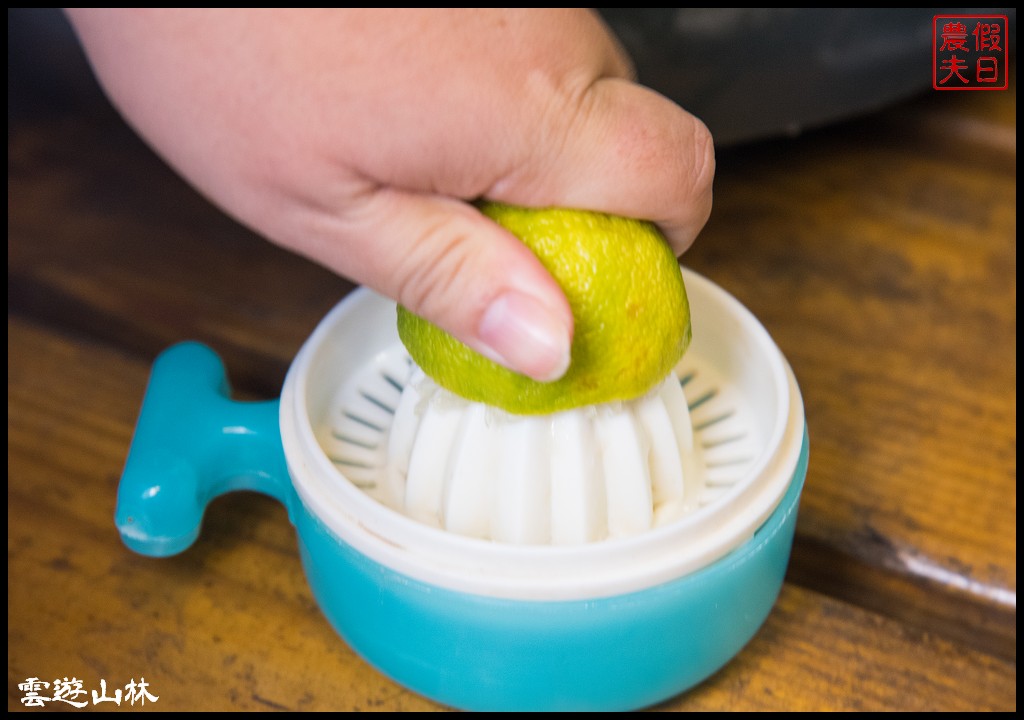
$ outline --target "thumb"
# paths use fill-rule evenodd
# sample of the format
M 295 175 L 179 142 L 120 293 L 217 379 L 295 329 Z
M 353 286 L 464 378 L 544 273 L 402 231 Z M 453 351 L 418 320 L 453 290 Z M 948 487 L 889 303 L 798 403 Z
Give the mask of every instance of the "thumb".
M 573 315 L 562 289 L 523 242 L 467 203 L 448 197 L 408 193 L 392 188 L 382 188 L 359 198 L 339 217 L 341 242 L 325 236 L 309 253 L 329 267 L 398 301 L 412 312 L 432 322 L 474 350 L 512 370 L 541 381 L 552 381 L 562 376 L 569 366 Z

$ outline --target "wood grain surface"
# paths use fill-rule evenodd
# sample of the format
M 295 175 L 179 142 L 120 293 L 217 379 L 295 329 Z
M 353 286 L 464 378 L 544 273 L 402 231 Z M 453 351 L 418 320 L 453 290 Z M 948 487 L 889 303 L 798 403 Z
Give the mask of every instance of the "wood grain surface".
M 1016 159 L 1015 68 L 1011 68 L 1007 92 L 926 93 L 891 108 L 801 136 L 720 150 L 712 220 L 682 261 L 734 294 L 764 323 L 794 368 L 805 402 L 812 449 L 788 580 L 767 624 L 733 662 L 697 688 L 658 707 L 664 710 L 1016 710 Z M 376 673 L 337 637 L 319 611 L 302 574 L 293 530 L 281 505 L 257 494 L 235 493 L 212 503 L 199 541 L 181 556 L 154 561 L 123 547 L 112 522 L 116 488 L 155 354 L 179 340 L 198 339 L 218 350 L 241 397 L 276 398 L 288 365 L 319 319 L 354 287 L 350 282 L 269 244 L 228 219 L 180 180 L 127 128 L 98 91 L 79 55 L 65 45 L 9 69 L 9 457 L 9 710 L 27 710 L 20 682 L 78 677 L 90 688 L 147 677 L 157 710 L 444 710 Z

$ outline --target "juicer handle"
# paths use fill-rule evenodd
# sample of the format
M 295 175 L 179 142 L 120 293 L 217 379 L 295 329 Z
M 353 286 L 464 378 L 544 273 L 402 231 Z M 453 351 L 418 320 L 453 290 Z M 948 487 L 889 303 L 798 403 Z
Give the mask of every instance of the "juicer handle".
M 236 490 L 251 490 L 268 494 L 283 503 L 292 519 L 292 509 L 297 499 L 290 481 L 280 435 L 279 400 L 260 402 L 232 401 L 223 363 L 213 350 L 195 341 L 172 345 L 156 359 L 119 487 L 115 521 L 125 545 L 138 553 L 153 556 L 171 556 L 188 548 L 197 539 L 206 507 L 217 495 Z

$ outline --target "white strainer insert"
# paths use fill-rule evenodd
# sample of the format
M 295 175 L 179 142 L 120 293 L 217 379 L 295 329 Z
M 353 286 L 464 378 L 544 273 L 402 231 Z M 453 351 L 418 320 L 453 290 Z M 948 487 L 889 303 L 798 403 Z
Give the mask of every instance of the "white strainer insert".
M 573 544 L 634 535 L 673 521 L 723 496 L 750 468 L 757 455 L 756 429 L 729 387 L 710 371 L 702 371 L 686 358 L 668 378 L 647 396 L 630 402 L 588 407 L 545 416 L 517 416 L 453 396 L 424 376 L 399 343 L 391 346 L 341 388 L 331 408 L 329 432 L 322 432 L 321 444 L 336 467 L 350 480 L 380 502 L 420 522 L 462 535 L 518 544 Z

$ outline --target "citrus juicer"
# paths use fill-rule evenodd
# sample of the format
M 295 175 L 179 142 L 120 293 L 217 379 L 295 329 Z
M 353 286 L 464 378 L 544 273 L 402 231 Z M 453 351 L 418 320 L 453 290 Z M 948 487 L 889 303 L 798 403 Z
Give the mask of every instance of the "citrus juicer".
M 116 520 L 126 545 L 147 555 L 181 552 L 197 538 L 203 511 L 212 497 L 237 488 L 269 493 L 287 506 L 309 583 L 324 614 L 349 646 L 380 671 L 414 691 L 441 703 L 468 710 L 628 710 L 649 706 L 694 686 L 728 662 L 757 631 L 777 598 L 788 561 L 808 454 L 802 402 L 792 371 L 766 331 L 740 303 L 704 277 L 684 269 L 694 327 L 693 342 L 672 378 L 639 400 L 542 417 L 515 417 L 443 394 L 412 366 L 396 334 L 394 303 L 362 288 L 324 317 L 289 369 L 280 400 L 242 404 L 229 399 L 223 366 L 212 350 L 192 342 L 170 348 L 156 362 L 120 487 Z

